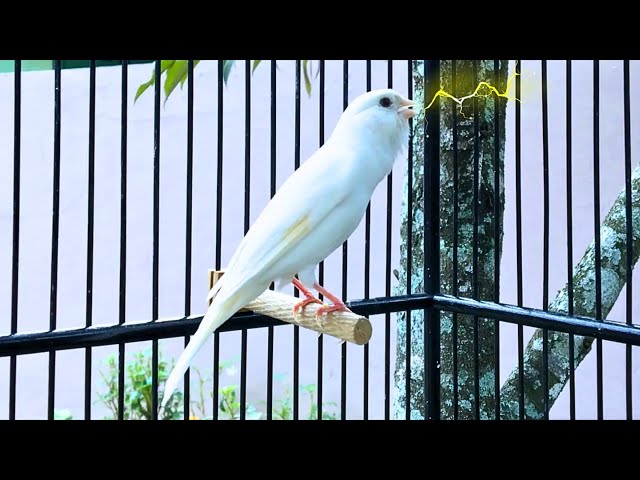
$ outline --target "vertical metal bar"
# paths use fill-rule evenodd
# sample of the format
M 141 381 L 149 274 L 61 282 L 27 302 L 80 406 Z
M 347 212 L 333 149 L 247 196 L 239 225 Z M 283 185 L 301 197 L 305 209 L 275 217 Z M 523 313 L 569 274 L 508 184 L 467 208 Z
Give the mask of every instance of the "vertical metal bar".
M 301 131 L 301 64 L 301 60 L 296 60 L 295 71 L 295 113 L 294 152 L 294 170 L 298 169 L 300 165 Z M 294 355 L 293 362 L 293 420 L 299 420 L 299 351 L 300 347 L 299 342 L 299 326 L 293 325 L 294 340 L 293 351 Z M 294 289 L 296 296 L 300 295 L 296 288 Z
M 276 106 L 277 102 L 276 81 L 276 77 L 277 69 L 275 60 L 271 60 L 271 101 L 270 132 L 271 137 L 270 148 L 271 167 L 270 184 L 270 196 L 273 197 L 276 192 L 276 168 L 277 164 L 276 155 Z M 273 349 L 274 335 L 273 325 L 268 327 L 267 370 L 267 419 L 272 420 L 273 400 L 273 357 L 274 353 Z
M 407 216 L 407 252 L 406 261 L 407 295 L 412 294 L 412 245 L 413 223 L 413 198 L 412 194 L 413 184 L 413 150 L 412 135 L 410 135 L 408 146 L 408 160 L 407 183 L 409 187 L 407 190 L 407 211 L 410 213 Z M 410 421 L 411 415 L 411 341 L 412 311 L 408 310 L 406 312 L 405 365 L 405 419 Z M 413 94 L 413 61 L 408 59 L 408 84 L 407 86 L 410 98 Z M 410 133 L 413 133 L 413 119 L 409 120 Z
M 154 126 L 154 179 L 153 202 L 153 251 L 152 260 L 153 264 L 152 279 L 152 318 L 155 322 L 159 317 L 159 304 L 158 300 L 159 290 L 159 202 L 160 196 L 159 192 L 160 184 L 160 110 L 161 88 L 161 60 L 156 60 L 155 71 Z M 158 420 L 158 339 L 152 340 L 152 419 Z
M 222 223 L 223 161 L 223 101 L 224 77 L 223 79 L 224 65 L 224 60 L 218 60 L 217 97 L 218 110 L 217 115 L 217 178 L 216 201 L 216 238 L 215 261 L 215 270 L 221 270 Z M 213 409 L 212 416 L 214 420 L 217 420 L 219 415 L 219 356 L 220 334 L 217 330 L 214 334 L 213 383 Z
M 629 60 L 624 60 L 623 68 L 624 96 L 624 121 L 625 143 L 625 208 L 626 232 L 626 323 L 631 326 L 633 322 L 632 312 L 633 298 L 632 272 L 633 274 L 632 248 L 633 242 L 632 205 L 631 174 L 631 140 L 630 117 L 630 83 Z M 628 420 L 633 420 L 632 405 L 632 346 L 628 344 L 626 346 L 626 415 Z
M 392 273 L 391 258 L 392 236 L 392 220 L 393 180 L 393 172 L 391 171 L 387 178 L 386 227 L 386 254 L 385 287 L 385 296 L 391 297 L 391 277 Z M 391 317 L 390 313 L 385 313 L 385 391 L 384 414 L 385 420 L 390 420 L 391 379 Z M 387 81 L 388 88 L 393 88 L 393 60 L 388 60 L 388 67 L 387 72 L 388 76 Z
M 188 60 L 187 95 L 187 176 L 186 181 L 187 185 L 186 200 L 185 251 L 185 274 L 184 315 L 186 317 L 191 315 L 191 299 L 192 243 L 192 209 L 193 203 L 192 199 L 193 183 L 193 134 L 194 126 L 193 122 L 194 110 L 194 81 L 193 76 L 194 64 L 194 60 Z M 184 420 L 189 420 L 190 400 L 190 368 L 185 371 L 184 377 L 183 416 Z M 184 345 L 186 349 L 191 337 L 187 335 L 184 339 Z
M 88 142 L 89 146 L 88 158 L 89 162 L 88 169 L 88 200 L 87 239 L 87 261 L 86 284 L 86 327 L 90 327 L 92 323 L 93 265 L 93 245 L 94 223 L 94 184 L 95 162 L 95 115 L 96 93 L 96 67 L 95 60 L 91 60 L 90 65 L 89 108 L 89 138 Z M 84 413 L 85 419 L 91 419 L 91 376 L 92 354 L 91 347 L 85 348 L 85 386 Z
M 458 282 L 458 252 L 459 230 L 459 176 L 458 153 L 458 126 L 457 109 L 452 101 L 452 131 L 453 153 L 453 248 L 452 254 L 453 258 L 452 272 L 453 292 L 454 297 L 459 295 Z M 453 370 L 453 419 L 458 421 L 459 411 L 458 344 L 458 314 L 454 312 L 452 318 Z M 457 65 L 455 60 L 452 60 L 452 92 L 455 97 L 457 94 Z
M 128 64 L 128 60 L 122 60 L 121 110 L 121 173 L 120 230 L 120 259 L 119 270 L 120 274 L 119 283 L 119 325 L 125 324 L 126 312 L 126 266 L 127 204 L 127 109 Z M 119 347 L 118 388 L 118 420 L 124 420 L 125 376 L 125 344 L 120 342 Z
M 542 60 L 541 72 L 542 100 L 542 119 L 543 151 L 543 216 L 544 220 L 543 231 L 543 306 L 543 310 L 548 310 L 549 285 L 549 173 L 549 156 L 548 133 L 548 113 L 547 90 L 547 60 Z M 547 421 L 549 417 L 549 392 L 548 347 L 548 330 L 543 328 L 543 380 L 544 398 L 543 403 L 544 417 Z
M 516 214 L 516 259 L 517 281 L 517 298 L 518 306 L 523 306 L 522 257 L 522 206 L 521 173 L 521 107 L 520 102 L 515 102 L 515 166 Z M 518 369 L 519 399 L 519 419 L 524 420 L 524 332 L 522 324 L 518 324 Z M 517 60 L 515 67 L 517 75 L 516 78 L 516 98 L 520 98 L 521 88 L 521 60 Z
M 594 141 L 593 145 L 594 151 L 594 163 L 593 167 L 594 173 L 594 220 L 595 254 L 596 320 L 601 321 L 602 317 L 601 263 L 600 213 L 600 158 L 599 146 L 600 142 L 599 135 L 599 60 L 594 60 L 593 86 L 594 104 Z M 602 353 L 603 343 L 601 339 L 597 339 L 597 409 L 598 420 L 603 420 L 603 383 L 602 366 L 603 358 Z
M 58 246 L 59 224 L 59 204 L 60 170 L 61 116 L 61 60 L 54 60 L 55 79 L 54 108 L 54 150 L 53 191 L 51 261 L 50 320 L 50 331 L 56 330 L 57 320 L 57 292 L 58 270 Z M 55 387 L 55 376 L 56 354 L 55 350 L 50 350 L 49 356 L 48 411 L 48 419 L 53 421 L 54 415 Z
M 317 341 L 317 420 L 322 420 L 323 392 L 323 335 L 319 334 Z M 320 147 L 324 144 L 324 140 L 325 98 L 325 60 L 319 60 L 319 145 Z M 324 260 L 319 265 L 319 284 L 324 285 Z M 322 300 L 322 294 L 318 298 Z
M 251 61 L 246 59 L 245 64 L 245 151 L 244 174 L 244 234 L 246 235 L 250 227 L 250 208 L 251 144 Z M 248 333 L 246 329 L 241 330 L 241 360 L 240 383 L 240 420 L 246 420 L 247 376 L 247 353 Z
M 501 97 L 496 95 L 494 98 L 494 220 L 495 224 L 494 235 L 494 302 L 499 303 L 500 295 L 500 237 L 501 227 L 499 206 L 500 201 L 500 115 Z M 494 320 L 494 349 L 495 355 L 494 378 L 495 404 L 495 419 L 500 420 L 501 411 L 500 404 L 500 323 L 498 320 Z M 497 89 L 501 90 L 499 82 L 500 77 L 499 73 L 500 65 L 500 60 L 494 60 L 494 81 Z
M 367 206 L 365 217 L 365 231 L 364 260 L 364 298 L 368 300 L 370 293 L 370 253 L 371 221 L 371 201 Z M 369 408 L 368 402 L 369 388 L 369 345 L 367 342 L 363 349 L 363 419 L 367 420 L 369 416 L 368 410 Z M 371 60 L 366 60 L 366 91 L 371 91 Z
M 473 180 L 473 249 L 472 257 L 473 269 L 472 277 L 473 291 L 473 298 L 478 300 L 479 296 L 478 265 L 479 259 L 479 190 L 480 186 L 479 147 L 480 140 L 479 133 L 479 126 L 477 102 L 477 98 L 473 96 L 473 134 L 474 138 L 473 145 L 473 167 L 474 171 Z M 473 341 L 474 363 L 474 413 L 476 421 L 480 419 L 480 379 L 479 356 L 479 321 L 478 316 L 473 316 Z M 474 59 L 473 66 L 473 84 L 478 85 L 478 61 Z
M 574 308 L 573 265 L 572 202 L 572 111 L 571 100 L 572 96 L 571 71 L 571 60 L 567 60 L 566 65 L 566 186 L 567 248 L 567 280 L 568 302 L 568 315 L 573 315 Z M 575 421 L 575 357 L 575 344 L 574 346 L 575 338 L 573 334 L 569 334 L 569 377 L 570 413 L 570 419 Z
M 347 343 L 343 342 L 341 347 L 342 351 L 341 380 L 341 419 L 346 420 L 347 385 Z M 342 299 L 346 302 L 348 293 L 347 284 L 348 256 L 348 241 L 344 241 L 342 249 Z M 343 60 L 343 110 L 347 108 L 348 104 L 348 88 L 349 64 L 348 60 Z
M 11 311 L 11 334 L 17 333 L 18 323 L 18 302 L 19 280 L 19 238 L 20 216 L 20 163 L 21 157 L 20 153 L 21 139 L 21 60 L 15 60 L 14 77 L 14 155 L 13 188 L 12 265 L 12 288 Z M 9 401 L 9 420 L 16 420 L 16 393 L 17 371 L 17 357 L 13 354 L 10 358 Z
M 439 216 L 440 204 L 440 102 L 438 98 L 425 114 L 424 165 L 424 275 L 425 293 L 435 294 L 440 291 L 440 220 Z M 440 420 L 440 314 L 438 309 L 428 308 L 424 311 L 425 319 L 424 341 L 425 355 L 425 419 Z M 440 89 L 440 60 L 424 60 L 425 98 L 433 98 Z

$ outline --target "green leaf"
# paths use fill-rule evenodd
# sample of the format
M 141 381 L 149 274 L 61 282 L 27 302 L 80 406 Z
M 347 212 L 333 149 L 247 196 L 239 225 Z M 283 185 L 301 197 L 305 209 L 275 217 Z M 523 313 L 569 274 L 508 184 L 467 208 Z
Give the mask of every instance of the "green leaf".
M 233 66 L 235 62 L 235 60 L 224 60 L 223 63 L 223 80 L 225 84 L 226 85 L 231 69 Z
M 165 81 L 164 85 L 165 99 L 165 105 L 171 93 L 180 82 L 186 79 L 188 71 L 188 60 L 177 60 L 173 65 L 167 72 Z
M 310 96 L 311 92 L 311 82 L 308 70 L 308 60 L 303 60 L 303 71 L 305 86 L 308 96 Z
M 252 413 L 247 412 L 245 418 L 248 420 L 259 420 L 261 419 L 263 415 L 261 412 L 257 411 L 253 412 L 250 412 Z
M 134 104 L 140 96 L 151 86 L 154 84 L 155 80 L 155 65 L 154 65 L 151 78 L 147 83 L 140 85 L 137 91 L 134 100 Z M 161 74 L 165 72 L 165 71 L 173 66 L 176 60 L 161 60 Z
M 54 410 L 54 420 L 72 420 L 73 418 L 72 414 L 69 410 L 65 409 L 63 410 Z
M 155 79 L 155 70 L 151 78 L 148 82 L 141 85 L 139 87 L 137 91 L 134 100 L 134 104 L 137 100 L 142 94 L 148 88 L 154 83 Z
M 259 60 L 255 60 L 253 61 L 252 70 L 252 74 L 253 74 L 258 65 L 263 61 Z

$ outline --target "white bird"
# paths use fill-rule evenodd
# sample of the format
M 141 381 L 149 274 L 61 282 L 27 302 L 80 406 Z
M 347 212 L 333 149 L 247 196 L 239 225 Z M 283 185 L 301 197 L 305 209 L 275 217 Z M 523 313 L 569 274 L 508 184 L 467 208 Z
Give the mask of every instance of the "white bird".
M 318 307 L 317 321 L 328 312 L 349 310 L 341 299 L 330 293 L 317 282 L 315 274 L 316 266 L 347 240 L 360 223 L 376 187 L 391 171 L 396 159 L 408 143 L 408 119 L 415 115 L 414 102 L 392 89 L 378 89 L 359 95 L 342 113 L 329 139 L 288 178 L 266 206 L 239 245 L 226 268 L 225 273 L 209 292 L 208 299 L 212 301 L 196 332 L 179 358 L 166 383 L 161 408 L 166 405 L 193 358 L 210 335 L 238 311 L 267 290 L 273 281 L 280 285 L 292 282 L 305 297 L 294 306 L 294 314 L 309 303 L 323 303 L 308 290 L 311 286 L 334 304 Z

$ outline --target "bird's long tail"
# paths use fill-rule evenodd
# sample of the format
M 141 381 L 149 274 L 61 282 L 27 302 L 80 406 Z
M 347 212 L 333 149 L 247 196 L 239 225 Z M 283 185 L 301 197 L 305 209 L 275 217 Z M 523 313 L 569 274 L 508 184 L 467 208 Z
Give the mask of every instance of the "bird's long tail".
M 223 297 L 219 293 L 215 296 L 204 317 L 198 329 L 191 339 L 175 365 L 165 384 L 164 392 L 161 407 L 163 409 L 170 399 L 179 383 L 183 378 L 185 373 L 194 357 L 204 344 L 208 337 L 232 316 L 236 312 L 245 305 L 254 299 L 258 294 L 253 295 L 253 288 L 242 288 L 230 295 L 226 293 Z

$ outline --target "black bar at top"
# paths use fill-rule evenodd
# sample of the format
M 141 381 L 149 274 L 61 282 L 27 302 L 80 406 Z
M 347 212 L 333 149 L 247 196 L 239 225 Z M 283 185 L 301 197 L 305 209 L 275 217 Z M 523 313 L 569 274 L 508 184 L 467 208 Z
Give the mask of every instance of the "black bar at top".
M 54 154 L 53 189 L 51 261 L 50 320 L 50 331 L 55 331 L 57 323 L 57 292 L 58 270 L 58 247 L 59 225 L 59 200 L 60 174 L 61 118 L 61 60 L 54 60 L 54 86 L 55 90 L 54 95 Z M 48 411 L 48 419 L 52 420 L 54 416 L 55 384 L 55 368 L 56 362 L 55 351 L 51 350 L 49 354 Z
M 86 283 L 86 303 L 85 324 L 89 328 L 92 324 L 93 275 L 93 246 L 94 224 L 94 184 L 95 162 L 95 115 L 96 93 L 96 67 L 95 60 L 90 60 L 89 108 L 88 173 L 88 204 L 87 209 L 88 213 L 87 224 L 87 260 Z M 85 387 L 84 410 L 85 419 L 91 419 L 91 370 L 92 360 L 91 349 L 87 348 L 85 352 Z
M 156 60 L 155 69 L 154 96 L 154 174 L 153 207 L 153 253 L 152 260 L 153 264 L 152 279 L 152 319 L 155 320 L 159 318 L 159 304 L 158 300 L 159 292 L 159 223 L 160 183 L 160 122 L 161 78 L 161 60 Z M 157 340 L 152 340 L 152 419 L 157 421 L 158 417 L 158 345 Z
M 625 208 L 626 230 L 626 325 L 633 325 L 632 309 L 633 301 L 633 287 L 632 283 L 633 273 L 632 249 L 633 243 L 632 204 L 631 175 L 631 162 L 630 95 L 630 84 L 629 61 L 625 60 L 623 65 L 624 99 L 624 121 L 625 143 Z M 632 350 L 631 345 L 626 345 L 626 413 L 628 421 L 633 419 L 632 406 Z
M 425 294 L 436 294 L 440 288 L 440 258 L 439 254 L 440 234 L 440 220 L 439 216 L 440 206 L 439 194 L 440 183 L 440 102 L 437 98 L 431 108 L 425 112 L 424 167 L 424 271 Z M 434 420 L 440 419 L 440 315 L 439 311 L 433 308 L 427 308 L 424 313 L 425 317 L 425 413 L 425 419 Z M 440 89 L 440 60 L 424 60 L 424 93 L 429 102 Z
M 18 321 L 19 264 L 19 238 L 20 216 L 20 177 L 21 113 L 21 60 L 15 60 L 14 77 L 14 159 L 13 182 L 13 208 L 12 249 L 12 281 L 11 304 L 11 334 L 17 333 Z M 9 400 L 9 419 L 14 421 L 16 413 L 17 358 L 13 355 L 10 359 Z
M 594 162 L 593 166 L 594 174 L 594 226 L 595 248 L 595 282 L 596 297 L 595 301 L 596 311 L 596 320 L 602 319 L 602 299 L 601 276 L 601 249 L 600 226 L 600 149 L 599 126 L 599 60 L 594 60 L 593 86 L 594 110 L 593 126 L 594 128 L 593 146 L 594 150 Z M 602 340 L 597 339 L 597 409 L 598 420 L 603 420 L 603 371 Z
M 187 185 L 186 200 L 185 251 L 185 279 L 184 308 L 185 316 L 189 316 L 191 312 L 192 240 L 192 214 L 193 200 L 192 196 L 193 186 L 193 136 L 194 126 L 193 122 L 194 110 L 194 81 L 193 76 L 194 64 L 194 60 L 188 60 L 187 83 L 187 176 L 186 181 Z M 190 368 L 184 373 L 183 419 L 189 420 L 190 394 Z M 186 348 L 190 340 L 189 336 L 185 336 L 184 341 L 184 347 Z

